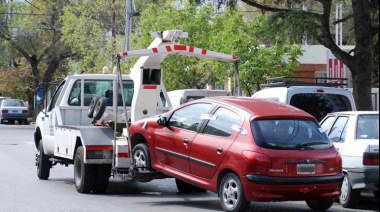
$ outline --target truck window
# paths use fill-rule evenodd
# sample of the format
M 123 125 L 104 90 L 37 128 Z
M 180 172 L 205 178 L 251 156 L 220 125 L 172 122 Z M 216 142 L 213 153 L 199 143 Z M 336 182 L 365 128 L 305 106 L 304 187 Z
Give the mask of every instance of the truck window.
M 352 111 L 352 107 L 348 97 L 342 95 L 334 94 L 312 93 L 303 93 L 299 94 L 296 94 L 291 97 L 290 104 L 291 105 L 296 107 L 307 112 L 315 117 L 319 122 L 329 113 L 343 111 Z
M 61 93 L 65 83 L 65 81 L 63 81 L 59 86 L 55 93 L 54 94 L 52 98 L 52 100 L 49 106 L 48 111 L 49 112 L 54 108 L 57 102 L 59 95 L 60 97 L 60 93 Z
M 113 92 L 113 87 L 114 83 L 113 80 L 84 80 L 83 86 L 83 90 L 82 92 L 81 79 L 75 82 L 73 87 L 70 93 L 69 100 L 68 104 L 72 106 L 89 106 L 91 101 L 95 96 L 104 97 L 107 99 L 107 106 L 112 106 L 114 97 Z M 124 89 L 126 106 L 131 106 L 134 90 L 134 86 L 133 81 L 129 80 L 130 81 L 123 81 L 123 85 Z M 123 106 L 122 101 L 121 90 L 119 87 L 118 96 L 118 106 Z M 83 100 L 83 105 L 81 102 Z M 83 94 L 83 98 L 82 97 Z

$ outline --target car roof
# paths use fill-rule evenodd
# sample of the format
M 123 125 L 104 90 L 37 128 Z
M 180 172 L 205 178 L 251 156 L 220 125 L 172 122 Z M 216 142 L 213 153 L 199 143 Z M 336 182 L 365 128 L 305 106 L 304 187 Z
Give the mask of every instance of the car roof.
M 211 97 L 195 101 L 210 101 L 215 103 L 224 104 L 230 105 L 244 110 L 252 115 L 252 119 L 258 120 L 263 119 L 296 119 L 317 120 L 313 116 L 299 109 L 289 105 L 281 103 L 276 101 L 258 98 L 246 97 L 230 97 L 221 96 L 217 97 Z
M 379 111 L 343 111 L 339 112 L 330 113 L 327 115 L 363 115 L 367 114 L 370 115 L 375 114 L 379 114 Z

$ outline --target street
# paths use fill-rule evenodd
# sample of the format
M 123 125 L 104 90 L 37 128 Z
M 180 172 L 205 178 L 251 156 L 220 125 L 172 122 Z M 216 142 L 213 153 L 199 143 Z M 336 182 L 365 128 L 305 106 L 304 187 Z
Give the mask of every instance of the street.
M 0 179 L 0 212 L 43 212 L 58 211 L 81 212 L 114 211 L 143 212 L 151 211 L 160 212 L 179 211 L 183 212 L 192 211 L 222 211 L 217 195 L 210 192 L 202 194 L 179 194 L 175 184 L 174 180 L 157 180 L 150 183 L 125 182 L 117 180 L 111 180 L 107 193 L 102 195 L 91 195 L 79 194 L 75 188 L 73 178 L 73 166 L 66 167 L 58 165 L 52 169 L 49 180 L 43 181 L 37 178 L 35 163 L 36 148 L 33 140 L 34 124 L 28 126 L 20 125 L 0 125 L 0 166 L 1 170 Z M 280 203 L 252 203 L 249 211 L 261 212 L 278 211 L 292 212 L 297 211 L 310 211 L 307 205 L 303 202 L 284 202 Z M 329 211 L 335 212 L 352 211 L 379 211 L 379 200 L 374 198 L 372 194 L 364 193 L 359 208 L 355 210 L 343 209 L 337 202 Z

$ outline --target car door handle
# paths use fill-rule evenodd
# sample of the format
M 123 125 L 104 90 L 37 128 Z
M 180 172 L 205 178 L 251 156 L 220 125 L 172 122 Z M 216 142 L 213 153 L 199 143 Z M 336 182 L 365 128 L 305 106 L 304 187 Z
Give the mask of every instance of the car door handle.
M 189 141 L 186 137 L 184 140 L 184 144 L 186 145 L 190 142 Z
M 218 147 L 217 149 L 217 153 L 220 154 L 223 152 L 223 148 L 222 147 Z

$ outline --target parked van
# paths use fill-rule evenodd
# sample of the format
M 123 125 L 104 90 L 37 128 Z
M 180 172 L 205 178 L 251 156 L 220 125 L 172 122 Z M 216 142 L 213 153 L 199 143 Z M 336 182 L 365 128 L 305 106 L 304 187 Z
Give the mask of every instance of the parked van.
M 185 89 L 181 90 L 176 90 L 168 92 L 168 95 L 171 102 L 173 108 L 176 108 L 183 104 L 189 102 L 187 101 L 195 100 L 208 97 L 223 96 L 231 96 L 231 94 L 229 91 L 219 90 L 196 89 L 195 89 Z
M 270 99 L 294 106 L 307 112 L 315 117 L 320 121 L 329 113 L 343 111 L 357 111 L 352 93 L 348 90 L 343 88 L 335 88 L 341 84 L 331 83 L 310 83 L 290 81 L 284 81 L 287 79 L 300 79 L 295 77 L 284 77 L 282 78 L 272 78 L 276 81 L 271 83 L 262 85 L 263 89 L 255 93 L 252 97 Z M 283 79 L 283 81 L 279 80 Z

